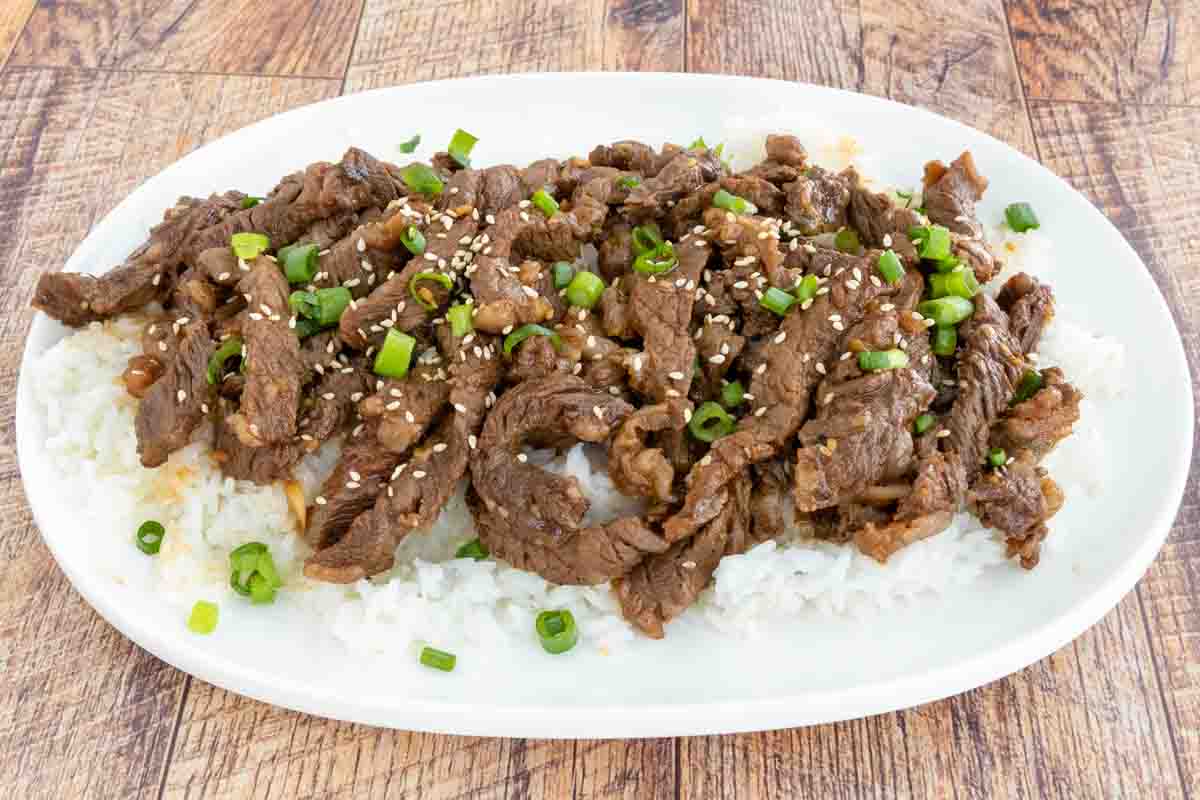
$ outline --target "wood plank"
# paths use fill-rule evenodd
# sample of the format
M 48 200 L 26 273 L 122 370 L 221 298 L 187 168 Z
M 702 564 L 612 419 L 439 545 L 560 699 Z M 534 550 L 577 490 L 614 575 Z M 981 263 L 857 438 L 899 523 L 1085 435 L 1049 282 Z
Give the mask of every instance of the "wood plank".
M 1011 25 L 1015 50 L 1029 98 L 1110 102 L 1121 101 L 1151 104 L 1200 104 L 1200 8 L 1187 0 L 1089 0 L 1081 1 L 1007 0 L 1007 14 Z
M 0 316 L 0 386 L 15 387 L 22 346 L 32 314 L 27 305 L 39 273 L 60 266 L 94 222 L 138 184 L 204 142 L 277 111 L 336 93 L 340 82 L 15 69 L 0 73 Z M 142 651 L 97 616 L 72 589 L 44 546 L 30 517 L 15 463 L 14 391 L 0 392 L 0 755 L 0 797 L 49 798 L 96 796 L 157 797 L 187 677 Z
M 329 77 L 343 77 L 364 0 L 185 0 L 114 2 L 83 0 L 79 2 L 41 4 L 30 19 L 13 53 L 12 64 L 45 66 L 73 66 L 145 70 Z
M 1033 143 L 1000 0 L 977 0 L 941 5 L 933 15 L 928 4 L 915 0 L 750 0 L 690 0 L 688 7 L 688 71 L 724 72 L 810 82 L 864 92 L 931 109 L 997 136 L 1023 151 L 1033 155 Z
M 521 0 L 496 3 L 489 0 L 455 0 L 445 3 L 394 4 L 381 0 L 368 0 L 347 76 L 347 92 L 412 82 L 485 74 L 609 69 L 682 70 L 683 0 L 659 0 L 653 3 L 624 0 Z M 429 47 L 428 42 L 451 42 L 453 47 Z
M 9 0 L 0 7 L 0 69 L 5 65 L 27 21 L 30 17 L 38 0 Z

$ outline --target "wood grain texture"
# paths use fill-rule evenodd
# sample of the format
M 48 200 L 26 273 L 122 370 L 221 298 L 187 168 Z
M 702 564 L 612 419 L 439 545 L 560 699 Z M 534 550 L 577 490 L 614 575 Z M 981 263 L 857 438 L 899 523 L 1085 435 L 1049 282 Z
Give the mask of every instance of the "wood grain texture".
M 363 0 L 103 0 L 68 0 L 41 3 L 29 21 L 13 53 L 12 62 L 19 65 L 59 66 L 320 77 L 342 77 L 348 59 Z
M 1192 0 L 1006 0 L 1016 53 L 1029 98 L 1083 101 L 1118 101 L 1148 104 L 1200 104 L 1200 7 Z
M 0 6 L 0 69 L 5 65 L 20 35 L 35 7 L 37 0 L 9 0 Z
M 1032 155 L 1033 143 L 1000 0 L 974 0 L 940 5 L 934 13 L 926 3 L 914 0 L 690 0 L 688 7 L 688 71 L 731 73 L 810 82 L 864 92 L 931 109 L 979 128 Z

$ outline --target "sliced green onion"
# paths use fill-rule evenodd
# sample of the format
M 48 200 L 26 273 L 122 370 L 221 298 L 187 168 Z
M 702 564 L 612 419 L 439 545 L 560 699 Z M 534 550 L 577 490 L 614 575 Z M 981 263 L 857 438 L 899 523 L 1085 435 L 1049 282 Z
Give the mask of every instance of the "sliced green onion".
M 561 337 L 554 331 L 538 324 L 526 324 L 507 335 L 503 344 L 503 350 L 506 355 L 510 355 L 515 347 L 531 336 L 544 336 L 549 338 L 555 350 L 559 350 L 561 346 Z
M 957 296 L 948 296 L 922 302 L 918 304 L 917 311 L 923 316 L 933 320 L 937 325 L 953 326 L 958 324 L 973 314 L 974 307 L 971 301 Z
M 587 271 L 579 271 L 570 281 L 565 290 L 565 297 L 569 304 L 577 307 L 591 309 L 596 305 L 606 288 L 604 281 L 597 274 Z
M 257 569 L 260 557 L 268 552 L 267 546 L 260 542 L 247 542 L 234 549 L 230 554 L 230 561 L 231 567 L 235 572 L 254 573 Z
M 277 260 L 282 263 L 285 275 L 290 284 L 305 284 L 310 283 L 318 270 L 319 248 L 315 243 L 290 245 L 280 249 L 277 253 Z
M 531 202 L 539 208 L 547 217 L 551 217 L 559 211 L 559 205 L 555 199 L 547 192 L 543 189 L 539 189 L 531 196 Z
M 424 295 L 418 285 L 421 281 L 431 281 L 440 285 L 448 291 L 452 290 L 454 281 L 448 276 L 439 272 L 427 271 L 413 276 L 409 283 L 409 290 L 412 297 L 423 307 L 428 310 L 435 310 L 438 306 L 431 292 L 424 290 Z
M 478 142 L 478 138 L 461 129 L 457 129 L 452 138 L 447 149 L 448 154 L 463 168 L 470 168 L 470 156 L 474 146 Z
M 723 189 L 719 189 L 713 197 L 712 204 L 715 207 L 722 208 L 737 214 L 754 214 L 758 211 L 757 206 L 742 197 L 734 195 Z
M 834 241 L 835 248 L 839 251 L 850 254 L 857 254 L 861 247 L 860 241 L 857 232 L 851 228 L 844 228 L 837 232 Z
M 635 227 L 632 232 L 632 242 L 634 250 L 637 255 L 657 250 L 664 242 L 661 231 L 657 223 L 650 223 Z
M 314 294 L 317 310 L 315 320 L 323 326 L 330 326 L 337 323 L 352 299 L 349 289 L 340 286 L 318 289 Z
M 1038 372 L 1028 368 L 1022 375 L 1017 384 L 1012 401 L 1013 404 L 1021 403 L 1031 398 L 1042 388 L 1043 382 L 1042 375 Z
M 938 261 L 934 261 L 930 262 L 937 273 L 949 273 L 955 271 L 962 263 L 958 257 L 952 255 L 945 259 Z
M 198 601 L 194 604 L 187 621 L 187 626 L 192 632 L 204 635 L 211 634 L 215 629 L 218 622 L 219 610 L 216 604 L 206 601 Z
M 743 385 L 738 381 L 734 381 L 724 385 L 721 390 L 721 403 L 727 408 L 733 409 L 744 402 L 745 391 Z
M 440 194 L 443 189 L 443 183 L 436 173 L 427 165 L 418 163 L 407 165 L 401 172 L 402 180 L 411 190 L 418 193 L 436 196 Z
M 540 612 L 535 621 L 535 628 L 542 646 L 545 651 L 551 654 L 560 654 L 571 650 L 576 644 L 578 640 L 578 633 L 574 617 L 568 609 Z
M 256 206 L 262 202 L 264 198 L 255 196 L 247 196 L 242 199 L 241 204 L 241 209 L 248 209 Z
M 154 520 L 147 520 L 137 530 L 135 536 L 135 542 L 139 550 L 148 555 L 154 555 L 158 553 L 165 533 L 165 529 L 162 524 Z
M 419 145 L 421 140 L 421 134 L 416 134 L 410 139 L 398 145 L 399 152 L 407 154 L 413 153 Z
M 571 263 L 563 261 L 555 262 L 552 268 L 553 284 L 555 289 L 561 290 L 566 288 L 571 282 L 575 275 L 575 268 Z
M 400 236 L 400 241 L 404 246 L 412 255 L 417 256 L 422 255 L 426 248 L 426 240 L 421 231 L 411 224 Z
M 957 346 L 957 334 L 955 328 L 951 326 L 936 326 L 932 336 L 931 349 L 934 354 L 940 356 L 953 356 Z
M 942 261 L 950 257 L 950 239 L 949 230 L 943 226 L 937 224 L 929 226 L 917 226 L 910 229 L 909 234 L 914 244 L 919 244 L 918 251 L 919 256 L 923 259 L 935 261 Z
M 1030 204 L 1025 202 L 1021 202 L 1008 205 L 1005 210 L 1005 218 L 1010 228 L 1016 232 L 1021 233 L 1040 227 L 1040 223 Z
M 921 434 L 927 431 L 933 424 L 935 420 L 932 414 L 925 413 L 920 415 L 914 420 L 913 427 L 914 433 Z
M 700 136 L 689 145 L 687 149 L 689 150 L 700 149 L 707 149 L 707 145 L 704 140 L 703 136 Z
M 210 385 L 215 385 L 220 382 L 224 373 L 224 364 L 230 358 L 241 355 L 243 343 L 239 336 L 234 335 L 224 340 L 210 358 L 207 367 L 207 380 Z
M 635 258 L 633 267 L 636 272 L 648 275 L 662 275 L 670 272 L 677 267 L 678 261 L 673 244 L 669 241 L 665 241 L 652 251 L 643 252 Z
M 992 448 L 988 453 L 987 459 L 989 464 L 993 467 L 998 468 L 1004 466 L 1007 462 L 1007 454 L 1005 450 L 1001 448 Z
M 416 343 L 415 338 L 394 328 L 389 328 L 383 344 L 375 358 L 373 366 L 373 370 L 377 375 L 399 379 L 404 378 L 408 373 Z
M 909 191 L 895 190 L 896 196 L 905 201 L 905 208 L 908 208 L 914 196 L 914 193 Z
M 270 242 L 268 237 L 258 233 L 242 232 L 233 234 L 231 238 L 231 247 L 234 254 L 240 259 L 247 261 L 253 260 L 270 248 Z
M 318 333 L 324 329 L 317 321 L 306 318 L 297 318 L 295 325 L 294 330 L 298 338 L 302 340 Z
M 449 672 L 453 671 L 456 665 L 456 655 L 435 648 L 426 646 L 422 648 L 419 658 L 420 663 L 425 666 L 445 672 Z
M 877 264 L 880 273 L 884 280 L 889 284 L 894 285 L 902 279 L 905 273 L 903 265 L 900 259 L 893 250 L 889 249 L 880 254 Z
M 792 306 L 798 301 L 794 296 L 782 290 L 775 287 L 769 287 L 759 300 L 761 306 L 774 313 L 779 316 L 785 316 Z
M 733 432 L 736 428 L 736 420 L 722 408 L 720 404 L 712 401 L 706 401 L 693 414 L 688 424 L 689 430 L 696 439 L 705 442 L 712 442 L 719 438 Z
M 973 298 L 981 289 L 972 269 L 962 268 L 952 272 L 940 274 L 936 273 L 930 275 L 931 298 L 955 296 L 967 299 Z
M 273 602 L 276 594 L 276 590 L 264 576 L 256 573 L 250 577 L 248 583 L 249 595 L 252 603 L 257 604 L 268 604 Z
M 817 292 L 819 287 L 819 279 L 814 275 L 805 275 L 800 282 L 794 292 L 798 303 L 804 303 L 815 298 Z
M 641 184 L 641 179 L 637 176 L 631 175 L 629 176 L 624 176 L 617 181 L 617 185 L 627 190 L 632 189 Z
M 456 551 L 455 558 L 470 558 L 476 560 L 481 560 L 488 557 L 489 554 L 487 549 L 477 537 L 461 545 Z
M 867 371 L 878 371 L 902 368 L 909 364 L 908 354 L 904 350 L 896 349 L 891 349 L 884 351 L 863 351 L 858 354 L 858 361 L 860 369 Z
M 249 598 L 256 604 L 266 604 L 274 601 L 276 590 L 283 585 L 267 546 L 260 542 L 248 542 L 234 549 L 230 554 L 231 575 L 230 580 L 231 587 L 236 593 Z
M 471 303 L 463 303 L 451 306 L 447 313 L 447 318 L 450 322 L 452 335 L 456 337 L 461 337 L 465 336 L 473 330 L 473 323 L 472 319 L 473 309 Z

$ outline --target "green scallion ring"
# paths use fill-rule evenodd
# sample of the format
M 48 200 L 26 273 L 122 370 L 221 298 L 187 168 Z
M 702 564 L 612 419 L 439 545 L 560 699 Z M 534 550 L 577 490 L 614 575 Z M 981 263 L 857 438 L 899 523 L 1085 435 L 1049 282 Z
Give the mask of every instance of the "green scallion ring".
M 635 175 L 629 175 L 621 178 L 616 182 L 618 186 L 627 190 L 630 190 L 641 184 L 641 178 Z
M 559 204 L 550 194 L 543 189 L 539 189 L 531 196 L 531 202 L 541 210 L 547 217 L 551 217 L 559 211 Z
M 277 260 L 282 263 L 285 275 L 290 284 L 305 284 L 310 283 L 318 270 L 319 256 L 319 247 L 314 243 L 290 245 L 280 249 L 277 253 Z
M 394 328 L 389 328 L 382 347 L 376 355 L 373 365 L 373 372 L 379 376 L 402 379 L 408 374 L 416 344 L 415 338 Z
M 421 140 L 421 135 L 416 133 L 413 137 L 397 146 L 399 152 L 407 154 L 414 152 L 419 145 Z
M 715 194 L 712 201 L 713 206 L 727 210 L 737 214 L 756 214 L 758 210 L 757 206 L 744 198 L 733 194 L 723 189 L 719 189 Z
M 696 439 L 703 442 L 710 443 L 736 430 L 736 420 L 722 408 L 720 404 L 712 401 L 706 401 L 693 414 L 688 424 L 689 430 Z
M 1025 201 L 1008 205 L 1005 210 L 1005 218 L 1010 228 L 1016 232 L 1023 233 L 1040 227 L 1040 223 L 1030 204 Z
M 1007 454 L 1005 450 L 1001 448 L 992 448 L 988 453 L 987 459 L 989 464 L 993 467 L 998 468 L 1004 466 L 1007 462 Z
M 596 305 L 606 288 L 604 281 L 597 274 L 587 271 L 581 271 L 576 273 L 567 286 L 564 295 L 568 303 L 573 306 L 590 309 Z
M 513 349 L 526 339 L 532 336 L 544 336 L 550 339 L 552 345 L 557 352 L 561 347 L 561 337 L 554 331 L 538 324 L 526 324 L 508 334 L 503 342 L 503 350 L 506 355 L 511 355 Z
M 560 610 L 544 611 L 539 613 L 535 621 L 535 629 L 542 647 L 547 652 L 555 655 L 564 653 L 570 650 L 578 643 L 578 632 L 574 618 L 571 612 L 565 608 Z
M 901 260 L 893 250 L 889 249 L 881 254 L 877 263 L 878 269 L 885 282 L 891 285 L 895 285 L 904 277 L 905 271 Z
M 452 335 L 456 337 L 461 337 L 465 336 L 473 330 L 473 310 L 472 303 L 463 303 L 451 306 L 447 313 L 447 318 L 450 323 Z
M 801 280 L 794 293 L 798 302 L 802 304 L 810 300 L 814 299 L 819 288 L 819 279 L 814 275 L 805 275 Z
M 456 551 L 455 558 L 470 558 L 476 560 L 481 560 L 487 558 L 489 554 L 487 549 L 477 537 L 459 546 Z
M 552 269 L 553 284 L 555 289 L 560 290 L 565 289 L 570 284 L 576 273 L 574 266 L 570 263 L 565 261 L 554 262 Z
M 135 533 L 135 543 L 139 550 L 147 555 L 156 555 L 159 551 L 166 531 L 162 524 L 154 520 L 149 520 L 141 524 Z
M 948 326 L 954 326 L 971 316 L 974 310 L 974 305 L 970 300 L 955 296 L 948 296 L 926 301 L 918 304 L 917 311 L 923 316 L 934 321 L 937 325 Z
M 956 328 L 949 326 L 936 326 L 933 331 L 931 343 L 931 349 L 934 354 L 940 356 L 953 356 L 957 347 L 957 337 Z
M 737 381 L 733 381 L 724 385 L 721 390 L 721 402 L 723 406 L 730 409 L 734 408 L 742 404 L 745 399 L 745 391 L 741 382 Z
M 340 286 L 319 289 L 314 293 L 317 310 L 315 321 L 326 327 L 337 323 L 352 299 L 349 289 Z
M 868 371 L 881 371 L 902 368 L 908 366 L 909 358 L 906 352 L 900 349 L 892 349 L 883 351 L 863 351 L 858 354 L 858 363 L 861 370 Z
M 662 275 L 673 271 L 678 265 L 678 261 L 673 244 L 668 241 L 663 241 L 654 250 L 642 252 L 635 258 L 633 267 L 636 272 L 647 275 Z
M 418 284 L 423 281 L 430 281 L 438 284 L 449 292 L 453 287 L 453 281 L 449 276 L 439 272 L 425 271 L 413 276 L 409 283 L 410 295 L 424 308 L 431 311 L 437 309 L 439 305 L 431 292 L 426 290 L 427 297 L 423 296 Z
M 1014 395 L 1012 401 L 1013 404 L 1021 403 L 1033 397 L 1042 388 L 1044 381 L 1042 376 L 1037 370 L 1027 369 L 1022 375 L 1015 388 Z
M 763 294 L 759 301 L 760 305 L 768 310 L 781 317 L 786 315 L 790 309 L 797 301 L 796 297 L 782 290 L 775 287 L 770 287 Z
M 456 665 L 456 655 L 451 653 L 427 646 L 422 648 L 419 658 L 419 662 L 423 665 L 427 667 L 445 672 L 449 672 L 453 671 Z
M 413 163 L 404 168 L 401 172 L 401 177 L 405 184 L 414 192 L 434 196 L 440 195 L 443 189 L 443 182 L 433 170 L 425 164 Z
M 192 632 L 203 635 L 211 634 L 217 626 L 219 615 L 219 609 L 216 604 L 206 601 L 198 601 L 194 604 L 187 621 L 187 626 Z
M 838 251 L 850 254 L 858 254 L 861 249 L 861 244 L 857 232 L 851 228 L 844 228 L 835 234 L 834 245 Z
M 224 340 L 210 358 L 207 367 L 207 382 L 211 385 L 215 385 L 221 381 L 225 371 L 224 366 L 227 360 L 236 356 L 240 357 L 243 346 L 242 338 L 232 335 Z
M 922 259 L 934 261 L 942 261 L 950 257 L 950 250 L 951 246 L 949 229 L 937 224 L 926 227 L 919 227 L 921 242 L 918 251 Z
M 636 255 L 654 251 L 664 243 L 662 233 L 657 223 L 652 222 L 644 225 L 639 225 L 632 230 L 632 244 Z
M 236 257 L 245 261 L 253 260 L 270 248 L 270 242 L 268 237 L 260 233 L 240 232 L 232 235 L 230 242 L 232 250 Z
M 470 156 L 475 144 L 479 141 L 477 137 L 461 129 L 457 129 L 453 135 L 447 149 L 448 154 L 463 168 L 470 168 Z
M 264 198 L 255 196 L 246 196 L 241 201 L 241 209 L 248 209 L 256 206 L 262 202 Z
M 935 421 L 933 415 L 925 413 L 918 416 L 914 421 L 913 426 L 913 430 L 915 434 L 922 434 L 931 428 Z
M 400 238 L 401 243 L 413 256 L 420 256 L 425 252 L 426 246 L 426 240 L 422 232 L 413 225 L 409 225 L 401 235 Z

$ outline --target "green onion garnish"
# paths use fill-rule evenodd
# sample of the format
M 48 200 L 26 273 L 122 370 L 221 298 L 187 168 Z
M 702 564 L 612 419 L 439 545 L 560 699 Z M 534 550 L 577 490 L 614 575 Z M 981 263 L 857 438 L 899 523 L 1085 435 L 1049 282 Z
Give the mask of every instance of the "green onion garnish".
M 276 590 L 283 585 L 267 546 L 260 542 L 248 542 L 234 549 L 230 554 L 231 575 L 230 580 L 231 587 L 236 593 L 249 598 L 256 604 L 262 604 L 274 602 Z
M 594 307 L 599 300 L 606 287 L 604 282 L 597 274 L 587 271 L 579 271 L 571 280 L 565 290 L 565 297 L 570 305 L 590 309 Z
M 436 196 L 440 194 L 443 188 L 443 182 L 429 166 L 418 163 L 407 165 L 401 172 L 401 176 L 405 184 L 413 191 L 418 193 Z
M 563 261 L 555 262 L 552 268 L 553 282 L 554 288 L 560 290 L 565 289 L 571 282 L 575 274 L 575 268 L 571 263 Z
M 896 196 L 905 201 L 905 208 L 908 208 L 914 196 L 914 193 L 910 191 L 895 190 Z
M 576 644 L 578 640 L 578 633 L 573 615 L 568 609 L 540 612 L 535 621 L 535 628 L 542 646 L 545 651 L 552 654 L 560 654 L 571 650 Z
M 920 415 L 914 420 L 913 427 L 914 433 L 921 434 L 928 430 L 932 426 L 935 421 L 933 415 L 926 413 Z
M 449 291 L 453 288 L 453 280 L 448 276 L 439 272 L 427 271 L 416 274 L 410 281 L 409 288 L 411 296 L 423 307 L 428 310 L 435 310 L 438 306 L 432 293 L 428 289 L 423 290 L 417 286 L 421 281 L 433 281 Z
M 797 301 L 802 304 L 815 298 L 817 292 L 819 287 L 819 279 L 814 275 L 805 275 L 800 282 L 794 291 Z
M 943 260 L 930 262 L 933 266 L 936 272 L 941 273 L 949 273 L 954 271 L 959 268 L 962 262 L 957 256 L 950 256 Z
M 732 409 L 744 402 L 744 397 L 745 393 L 743 385 L 738 381 L 734 381 L 724 385 L 721 390 L 721 403 L 727 408 Z
M 453 135 L 447 150 L 449 154 L 462 168 L 470 168 L 470 155 L 475 145 L 478 141 L 477 137 L 461 129 L 457 129 Z
M 1004 466 L 1007 462 L 1007 454 L 1005 450 L 1001 448 L 992 448 L 988 453 L 987 459 L 989 464 L 993 467 L 998 468 Z
M 891 349 L 884 351 L 863 351 L 858 354 L 858 361 L 860 369 L 867 371 L 878 371 L 902 368 L 909 364 L 908 354 L 904 350 L 896 349 Z
M 539 208 L 547 217 L 551 217 L 559 211 L 559 205 L 555 199 L 547 192 L 543 189 L 539 189 L 531 196 L 531 202 Z
M 931 349 L 934 354 L 940 356 L 953 356 L 957 346 L 957 334 L 955 328 L 951 326 L 936 326 L 932 336 Z
M 426 248 L 426 240 L 421 231 L 411 224 L 400 236 L 400 241 L 409 252 L 413 255 L 418 256 L 423 254 Z
M 861 247 L 860 241 L 857 232 L 851 228 L 844 228 L 835 235 L 834 245 L 837 250 L 849 254 L 857 254 Z
M 407 154 L 413 153 L 419 145 L 421 140 L 421 134 L 416 134 L 410 139 L 398 145 L 399 152 Z
M 349 289 L 342 287 L 328 287 L 311 292 L 295 291 L 289 297 L 289 306 L 296 315 L 315 321 L 324 328 L 337 323 L 352 299 Z
M 631 175 L 629 176 L 624 176 L 617 181 L 617 185 L 627 190 L 630 190 L 641 184 L 641 179 L 637 176 Z
M 797 302 L 796 298 L 792 295 L 782 290 L 775 287 L 769 287 L 759 300 L 761 306 L 774 313 L 779 316 L 785 316 L 793 304 Z
M 923 316 L 933 320 L 937 325 L 948 326 L 954 326 L 971 316 L 974 310 L 974 306 L 970 300 L 956 296 L 948 296 L 922 302 L 917 307 L 917 311 Z
M 737 214 L 754 214 L 758 211 L 757 206 L 742 197 L 734 195 L 723 189 L 719 189 L 713 197 L 712 204 L 715 207 L 722 208 Z
M 488 557 L 489 554 L 487 549 L 477 537 L 461 545 L 456 551 L 455 558 L 470 558 L 476 560 L 481 560 Z
M 401 379 L 407 375 L 411 362 L 416 343 L 415 338 L 394 328 L 389 328 L 383 344 L 375 358 L 372 370 L 379 376 Z
M 270 242 L 268 237 L 258 233 L 242 232 L 233 234 L 231 238 L 231 247 L 234 254 L 240 259 L 247 261 L 253 260 L 270 248 Z
M 1016 386 L 1012 402 L 1014 404 L 1020 403 L 1031 398 L 1042 388 L 1043 382 L 1042 374 L 1032 369 L 1027 369 L 1022 375 Z
M 556 351 L 561 348 L 561 339 L 555 331 L 537 324 L 526 324 L 507 335 L 503 344 L 503 350 L 506 355 L 510 355 L 513 349 L 526 339 L 535 335 L 548 337 Z
M 452 305 L 447 312 L 447 318 L 450 322 L 452 335 L 456 337 L 461 337 L 465 336 L 473 330 L 473 322 L 472 320 L 473 310 L 471 302 Z
M 280 249 L 277 253 L 277 260 L 282 263 L 285 275 L 290 284 L 305 284 L 310 283 L 318 270 L 318 258 L 319 247 L 314 243 L 290 245 Z
M 661 231 L 657 223 L 650 223 L 635 227 L 632 232 L 632 244 L 636 255 L 654 251 L 664 243 Z
M 930 296 L 934 299 L 949 296 L 955 296 L 969 299 L 975 296 L 979 291 L 980 287 L 972 269 L 963 268 L 947 273 L 934 273 L 929 276 Z
M 635 258 L 633 267 L 636 272 L 648 275 L 660 275 L 668 273 L 675 269 L 678 264 L 678 260 L 672 242 L 664 241 L 652 251 L 643 252 Z
M 248 209 L 256 206 L 262 202 L 264 198 L 253 196 L 247 196 L 242 199 L 241 204 L 241 209 Z
M 233 335 L 223 341 L 210 358 L 207 367 L 207 380 L 210 385 L 215 385 L 220 382 L 224 373 L 224 364 L 230 358 L 241 355 L 243 343 L 239 336 Z
M 456 656 L 451 653 L 439 650 L 433 647 L 425 646 L 421 651 L 419 658 L 420 663 L 424 666 L 446 672 L 450 672 L 454 670 L 456 663 Z
M 704 136 L 700 136 L 689 145 L 687 149 L 689 150 L 700 149 L 707 149 L 707 146 L 703 137 Z
M 165 533 L 165 529 L 162 524 L 154 520 L 150 520 L 143 523 L 137 530 L 135 536 L 135 542 L 139 550 L 148 555 L 154 555 L 158 553 Z
M 1030 204 L 1025 202 L 1019 202 L 1007 206 L 1005 210 L 1006 220 L 1010 228 L 1016 232 L 1021 233 L 1040 227 L 1040 223 Z
M 736 428 L 736 420 L 722 408 L 720 404 L 712 401 L 706 401 L 693 414 L 688 424 L 689 430 L 696 439 L 705 442 L 712 442 L 719 438 L 733 432 Z
M 187 621 L 187 626 L 192 632 L 204 635 L 211 634 L 217 626 L 219 611 L 217 604 L 206 601 L 198 601 L 194 604 Z
M 949 230 L 945 227 L 937 224 L 929 226 L 915 226 L 909 230 L 909 235 L 915 245 L 919 243 L 918 252 L 922 259 L 936 261 L 944 261 L 950 257 L 950 239 Z
M 903 265 L 900 259 L 893 250 L 889 249 L 880 254 L 877 264 L 880 273 L 884 280 L 889 284 L 894 285 L 902 279 L 905 273 Z
M 299 339 L 303 340 L 325 329 L 317 321 L 305 318 L 298 318 L 296 321 L 294 331 Z

